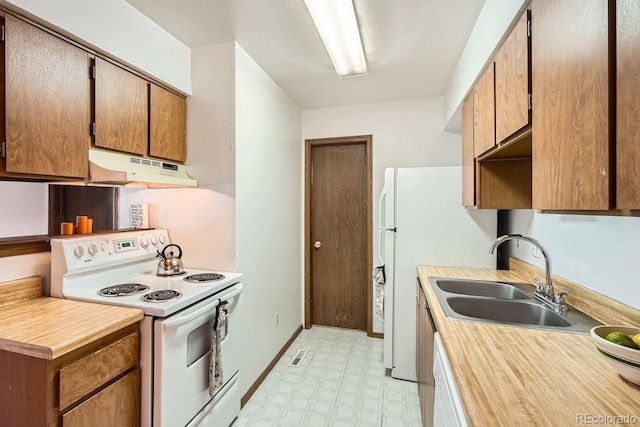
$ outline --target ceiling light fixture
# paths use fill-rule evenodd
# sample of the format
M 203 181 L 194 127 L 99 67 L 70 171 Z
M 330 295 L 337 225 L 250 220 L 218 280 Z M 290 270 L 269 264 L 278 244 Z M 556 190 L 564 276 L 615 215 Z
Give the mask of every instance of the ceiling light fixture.
M 352 0 L 304 0 L 307 8 L 317 29 L 339 77 L 343 78 L 366 75 L 367 67 L 359 31 Z

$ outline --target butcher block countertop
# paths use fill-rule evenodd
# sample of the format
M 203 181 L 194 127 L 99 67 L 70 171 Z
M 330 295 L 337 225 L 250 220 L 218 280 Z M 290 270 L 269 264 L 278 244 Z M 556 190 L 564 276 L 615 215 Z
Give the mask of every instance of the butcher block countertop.
M 143 319 L 143 310 L 89 303 L 41 296 L 41 278 L 36 276 L 10 282 L 0 283 L 0 351 L 4 350 L 44 359 L 55 359 Z
M 441 335 L 471 426 L 567 426 L 593 423 L 596 417 L 626 417 L 640 426 L 640 387 L 622 378 L 597 351 L 589 335 L 539 330 L 450 319 L 445 315 L 427 277 L 441 277 L 495 280 L 534 283 L 534 276 L 544 277 L 543 271 L 519 260 L 511 258 L 509 271 L 428 266 L 418 266 L 418 274 L 438 331 Z M 640 311 L 582 287 L 556 276 L 553 283 L 556 291 L 568 289 L 567 303 L 589 314 L 603 323 L 640 326 Z M 598 424 L 623 424 L 618 419 L 600 418 Z

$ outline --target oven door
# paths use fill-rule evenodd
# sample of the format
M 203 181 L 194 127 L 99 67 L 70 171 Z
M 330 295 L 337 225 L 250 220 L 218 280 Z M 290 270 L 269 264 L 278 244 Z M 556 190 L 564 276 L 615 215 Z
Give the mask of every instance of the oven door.
M 212 399 L 209 395 L 209 370 L 211 353 L 213 325 L 217 307 L 221 301 L 229 301 L 229 319 L 221 333 L 221 362 L 225 387 L 228 382 L 239 370 L 241 356 L 240 339 L 241 334 L 240 297 L 243 284 L 237 283 L 229 288 L 210 297 L 170 317 L 157 319 L 154 323 L 154 359 L 153 410 L 155 427 L 186 426 Z M 240 401 L 224 403 L 237 405 L 236 415 L 240 408 Z

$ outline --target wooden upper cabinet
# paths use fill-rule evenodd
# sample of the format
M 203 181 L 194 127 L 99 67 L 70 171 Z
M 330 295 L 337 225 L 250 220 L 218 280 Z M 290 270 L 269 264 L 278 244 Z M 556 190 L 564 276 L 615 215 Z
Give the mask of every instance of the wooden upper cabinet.
M 96 56 L 95 66 L 95 146 L 139 155 L 143 156 L 147 154 L 148 144 L 148 85 L 147 81 L 128 71 Z
M 638 24 L 640 20 L 640 3 L 636 0 L 616 0 L 616 18 L 617 98 L 617 209 L 640 209 L 640 120 L 640 107 L 637 102 L 640 95 L 640 28 Z
M 6 173 L 41 175 L 71 178 L 86 178 L 88 171 L 88 148 L 90 144 L 89 126 L 91 121 L 90 102 L 89 58 L 87 52 L 74 46 L 47 32 L 8 14 L 5 17 L 6 33 L 5 46 L 6 146 Z
M 533 208 L 555 210 L 607 210 L 610 206 L 610 163 L 608 37 L 608 2 L 600 0 L 535 0 L 532 5 L 531 19 L 532 75 L 533 115 L 532 119 L 533 191 Z
M 501 142 L 529 124 L 529 95 L 530 91 L 529 84 L 529 45 L 528 28 L 529 14 L 527 10 L 510 34 L 497 54 L 495 60 L 495 104 L 496 142 Z
M 474 156 L 476 157 L 495 146 L 495 108 L 494 85 L 494 63 L 491 63 L 475 86 L 473 95 L 474 97 L 473 105 L 474 141 Z
M 150 135 L 149 154 L 152 156 L 184 163 L 186 160 L 186 99 L 160 87 L 154 84 L 150 84 Z
M 474 132 L 474 122 L 473 93 L 471 93 L 462 105 L 462 205 L 468 207 L 476 206 L 475 173 L 474 142 L 473 140 Z

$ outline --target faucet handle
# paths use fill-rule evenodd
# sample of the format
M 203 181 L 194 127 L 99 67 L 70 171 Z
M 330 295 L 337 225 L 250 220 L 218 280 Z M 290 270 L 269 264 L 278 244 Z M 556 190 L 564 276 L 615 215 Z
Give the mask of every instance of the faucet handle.
M 568 293 L 568 291 L 564 290 L 560 291 L 559 291 L 556 296 L 555 299 L 556 304 L 562 305 L 566 305 L 565 298 L 564 298 Z
M 537 276 L 535 276 L 534 279 L 536 283 L 536 293 L 541 294 L 543 293 L 544 287 L 541 279 Z

